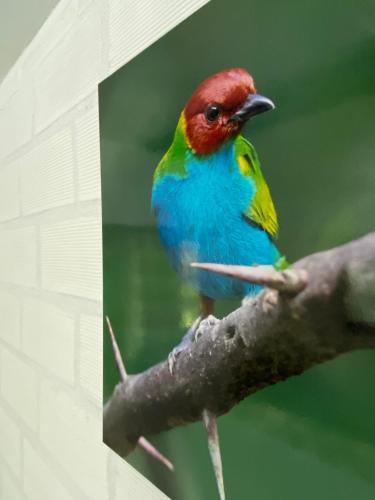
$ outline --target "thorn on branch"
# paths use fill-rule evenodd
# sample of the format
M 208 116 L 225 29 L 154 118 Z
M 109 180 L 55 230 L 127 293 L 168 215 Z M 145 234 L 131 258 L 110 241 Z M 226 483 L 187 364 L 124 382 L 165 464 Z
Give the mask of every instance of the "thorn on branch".
M 126 382 L 127 374 L 123 360 L 116 338 L 110 321 L 108 316 L 105 317 L 107 324 L 108 328 L 111 338 L 112 346 L 117 366 L 122 382 Z M 170 470 L 173 471 L 174 467 L 170 460 L 169 460 L 161 453 L 145 438 L 142 435 L 138 440 L 137 445 L 144 449 L 146 452 L 160 462 Z
M 202 415 L 203 422 L 207 433 L 208 441 L 208 446 L 210 455 L 214 470 L 217 485 L 219 493 L 220 500 L 225 500 L 225 496 L 224 483 L 222 463 L 218 431 L 217 426 L 217 422 L 216 415 L 210 411 L 204 408 Z
M 174 466 L 170 460 L 168 459 L 153 446 L 147 439 L 142 436 L 138 439 L 138 445 L 141 447 L 149 454 L 169 469 L 169 470 L 174 471 Z
M 245 281 L 254 284 L 266 286 L 272 289 L 278 290 L 279 292 L 291 295 L 296 295 L 306 287 L 308 280 L 308 276 L 307 271 L 300 269 L 287 269 L 282 271 L 278 271 L 272 266 L 267 265 L 251 266 L 230 265 L 211 263 L 192 263 L 191 267 L 202 269 Z
M 127 373 L 125 367 L 119 347 L 110 321 L 108 316 L 106 316 L 106 320 L 109 331 L 111 337 L 111 341 L 115 359 L 122 383 L 123 381 L 124 383 L 127 377 Z

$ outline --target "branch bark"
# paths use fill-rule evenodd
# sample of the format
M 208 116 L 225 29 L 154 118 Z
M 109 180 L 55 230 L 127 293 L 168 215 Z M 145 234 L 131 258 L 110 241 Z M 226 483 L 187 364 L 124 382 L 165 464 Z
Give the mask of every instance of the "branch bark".
M 128 376 L 126 370 L 122 356 L 111 324 L 110 320 L 108 316 L 106 316 L 106 320 L 111 339 L 112 347 L 116 363 L 120 376 L 122 382 L 125 383 Z M 150 455 L 172 471 L 174 470 L 173 464 L 161 453 L 146 439 L 142 435 L 138 439 L 137 444 L 147 452 Z
M 202 419 L 202 410 L 206 409 L 221 416 L 247 396 L 267 386 L 301 373 L 312 366 L 354 349 L 375 348 L 375 232 L 360 239 L 332 250 L 311 255 L 295 263 L 291 268 L 307 274 L 307 282 L 302 290 L 295 294 L 266 289 L 252 300 L 217 323 L 204 325 L 202 337 L 179 356 L 173 376 L 169 373 L 168 362 L 164 361 L 137 375 L 128 376 L 125 381 L 117 385 L 104 410 L 103 438 L 107 445 L 123 456 L 132 451 L 140 436 L 157 433 Z

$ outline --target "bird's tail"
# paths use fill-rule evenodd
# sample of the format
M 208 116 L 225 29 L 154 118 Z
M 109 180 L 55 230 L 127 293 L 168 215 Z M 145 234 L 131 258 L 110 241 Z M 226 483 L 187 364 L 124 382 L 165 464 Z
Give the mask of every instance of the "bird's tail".
M 206 409 L 204 409 L 202 415 L 203 422 L 207 433 L 208 441 L 208 446 L 210 455 L 214 470 L 217 485 L 219 493 L 220 500 L 225 500 L 225 495 L 223 473 L 222 463 L 219 439 L 216 416 L 217 415 Z

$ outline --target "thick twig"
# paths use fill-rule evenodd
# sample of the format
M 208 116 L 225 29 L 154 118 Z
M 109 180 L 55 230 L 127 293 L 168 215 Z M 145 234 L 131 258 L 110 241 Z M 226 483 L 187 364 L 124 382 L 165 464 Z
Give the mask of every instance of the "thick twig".
M 306 287 L 308 278 L 306 270 L 301 269 L 288 269 L 280 272 L 275 270 L 273 266 L 266 265 L 252 266 L 252 267 L 236 265 L 229 265 L 210 263 L 192 263 L 191 266 L 235 278 L 255 284 L 266 286 L 275 290 L 287 293 L 291 295 L 295 295 L 301 291 Z
M 207 409 L 217 416 L 223 414 L 248 395 L 264 387 L 305 371 L 315 364 L 334 358 L 342 353 L 358 349 L 375 347 L 375 232 L 366 237 L 341 247 L 304 258 L 291 267 L 299 276 L 301 270 L 306 271 L 309 277 L 306 286 L 296 295 L 267 290 L 256 296 L 252 302 L 235 311 L 215 325 L 204 328 L 202 337 L 180 355 L 173 378 L 169 373 L 167 361 L 163 362 L 138 375 L 130 376 L 116 387 L 104 410 L 104 441 L 121 455 L 126 455 L 134 448 L 139 436 L 155 433 L 201 419 L 203 410 Z M 275 296 L 271 302 L 266 297 L 271 293 Z
M 125 367 L 121 354 L 110 320 L 108 316 L 105 316 L 108 328 L 111 338 L 112 346 L 116 362 L 122 382 L 126 382 L 127 377 L 127 373 Z M 146 439 L 141 435 L 138 440 L 137 445 L 144 449 L 145 451 L 172 471 L 174 470 L 173 464 L 161 453 Z

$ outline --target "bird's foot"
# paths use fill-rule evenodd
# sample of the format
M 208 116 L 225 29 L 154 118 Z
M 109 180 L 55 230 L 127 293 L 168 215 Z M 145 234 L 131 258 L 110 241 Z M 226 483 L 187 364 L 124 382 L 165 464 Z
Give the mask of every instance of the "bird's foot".
M 246 296 L 242 299 L 241 304 L 243 306 L 249 305 L 253 304 L 255 300 L 254 297 L 255 296 Z
M 278 294 L 276 290 L 267 290 L 264 294 L 263 298 L 262 307 L 264 312 L 267 313 L 274 309 L 276 306 L 278 302 Z
M 211 329 L 214 325 L 220 321 L 219 319 L 212 315 L 208 315 L 205 319 L 201 320 L 201 321 L 196 331 L 195 336 L 195 341 L 198 341 L 200 337 L 202 337 L 208 329 Z
M 173 375 L 173 371 L 177 362 L 177 359 L 181 352 L 187 347 L 186 345 L 182 345 L 182 342 L 177 346 L 169 353 L 168 358 L 168 366 L 170 374 Z
M 271 310 L 275 308 L 278 302 L 278 292 L 275 290 L 266 290 L 262 296 L 262 300 L 261 305 L 264 312 L 267 313 L 271 311 Z M 246 296 L 242 301 L 242 306 L 246 306 L 254 304 L 257 298 L 253 296 Z
M 194 322 L 187 332 L 183 337 L 180 343 L 172 350 L 168 356 L 168 365 L 170 374 L 172 374 L 177 361 L 178 356 L 195 340 L 196 333 L 203 318 L 200 315 Z
M 172 350 L 168 357 L 168 363 L 169 371 L 172 375 L 179 355 L 194 342 L 198 341 L 199 338 L 204 334 L 206 330 L 214 325 L 219 320 L 212 315 L 210 315 L 204 319 L 200 315 L 194 322 L 182 339 L 180 343 Z

